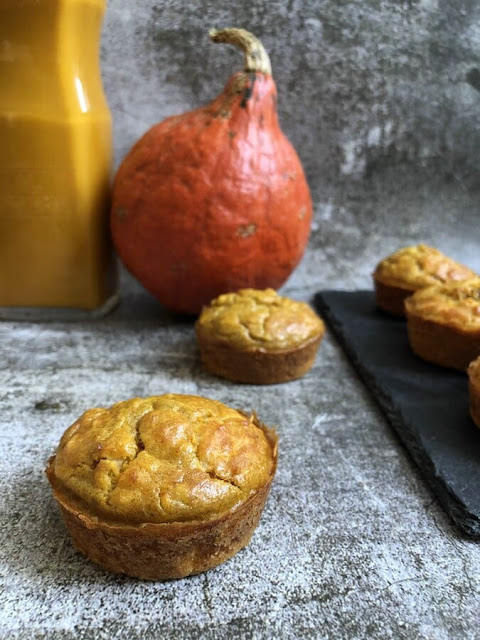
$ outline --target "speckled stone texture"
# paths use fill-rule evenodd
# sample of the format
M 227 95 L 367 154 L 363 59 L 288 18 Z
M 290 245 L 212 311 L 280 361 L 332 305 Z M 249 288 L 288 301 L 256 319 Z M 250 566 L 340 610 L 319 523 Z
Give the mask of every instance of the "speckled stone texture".
M 191 320 L 171 316 L 125 273 L 121 274 L 121 307 L 102 321 L 78 324 L 0 323 L 0 433 L 2 450 L 0 473 L 0 637 L 60 639 L 249 638 L 419 639 L 478 638 L 480 614 L 480 544 L 462 536 L 445 514 L 331 335 L 325 337 L 313 369 L 299 381 L 266 387 L 244 386 L 213 378 L 201 369 Z M 155 121 L 210 100 L 242 61 L 238 51 L 208 42 L 208 27 L 244 26 L 260 36 L 270 52 L 278 87 L 281 124 L 303 159 L 315 201 L 315 219 L 308 252 L 282 293 L 308 301 L 320 288 L 366 288 L 377 260 L 406 243 L 427 241 L 480 272 L 478 216 L 480 201 L 480 4 L 472 0 L 361 0 L 206 2 L 109 0 L 101 48 L 106 92 L 114 117 L 117 164 L 137 137 Z M 86 408 L 168 391 L 202 394 L 244 409 L 255 409 L 265 423 L 277 426 L 280 439 L 279 468 L 266 509 L 250 545 L 227 563 L 203 575 L 170 583 L 147 583 L 103 573 L 73 550 L 42 472 L 63 431 Z

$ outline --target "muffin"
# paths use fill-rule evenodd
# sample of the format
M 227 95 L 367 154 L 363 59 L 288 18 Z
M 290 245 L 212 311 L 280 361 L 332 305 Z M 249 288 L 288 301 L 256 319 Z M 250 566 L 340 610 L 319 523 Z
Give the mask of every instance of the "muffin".
M 466 370 L 470 362 L 480 355 L 480 276 L 459 282 L 451 282 L 421 289 L 404 301 L 407 315 L 407 327 L 409 342 L 414 352 L 424 359 L 442 366 Z
M 404 302 L 405 298 L 421 288 L 450 281 L 458 281 L 477 276 L 474 272 L 443 254 L 435 248 L 420 244 L 421 245 L 402 248 L 380 262 L 373 273 L 376 301 L 378 307 L 394 315 L 405 315 Z
M 244 289 L 237 292 L 220 295 L 204 307 L 195 325 L 202 363 L 207 371 L 215 375 L 238 382 L 256 384 L 280 383 L 299 378 L 311 368 L 325 331 L 325 324 L 306 303 L 294 301 L 279 295 L 272 289 L 261 290 Z
M 468 370 L 469 384 L 468 382 L 469 398 L 469 408 L 471 417 L 476 426 L 480 428 L 480 357 L 479 357 L 469 364 Z
M 277 442 L 275 432 L 264 425 L 253 415 L 247 415 L 216 401 L 196 396 L 168 394 L 144 399 L 137 398 L 118 403 L 107 409 L 97 408 L 86 411 L 62 436 L 56 455 L 51 458 L 46 473 L 74 544 L 78 550 L 106 570 L 148 580 L 167 580 L 205 571 L 230 558 L 248 543 L 258 523 L 276 470 Z

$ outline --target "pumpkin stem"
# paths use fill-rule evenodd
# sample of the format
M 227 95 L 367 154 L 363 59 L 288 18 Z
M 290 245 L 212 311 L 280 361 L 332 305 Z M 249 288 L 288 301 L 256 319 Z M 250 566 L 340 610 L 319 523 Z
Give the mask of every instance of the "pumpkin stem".
M 226 28 L 221 30 L 213 29 L 209 30 L 209 36 L 213 42 L 228 43 L 239 47 L 244 52 L 245 60 L 245 72 L 260 72 L 268 75 L 272 75 L 270 60 L 268 54 L 259 39 L 249 32 L 243 29 L 237 28 Z

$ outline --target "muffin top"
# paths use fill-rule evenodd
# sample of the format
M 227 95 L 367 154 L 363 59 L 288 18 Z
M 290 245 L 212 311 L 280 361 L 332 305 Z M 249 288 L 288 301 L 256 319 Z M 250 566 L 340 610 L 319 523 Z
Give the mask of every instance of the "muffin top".
M 249 417 L 216 401 L 189 395 L 167 394 L 143 399 L 137 398 L 118 403 L 107 409 L 97 408 L 86 411 L 62 436 L 52 467 L 55 486 L 81 505 L 81 509 L 97 516 L 124 524 L 155 523 L 208 520 L 243 502 L 254 492 L 267 484 L 275 473 L 276 459 L 276 436 L 253 416 Z
M 402 248 L 380 262 L 377 266 L 373 274 L 374 279 L 384 284 L 398 287 L 413 291 L 420 288 L 445 282 L 462 280 L 477 276 L 473 271 L 446 256 L 436 249 L 426 245 L 420 245 Z
M 299 347 L 312 339 L 323 335 L 325 328 L 323 321 L 318 317 L 308 304 L 280 296 L 272 289 L 259 290 L 253 289 L 244 289 L 233 293 L 222 294 L 204 307 L 196 323 L 197 334 L 207 340 L 225 343 L 234 348 L 245 350 L 283 351 Z
M 464 332 L 480 332 L 480 276 L 459 282 L 451 282 L 440 285 L 432 286 L 421 289 L 405 300 L 406 315 L 414 315 L 426 320 L 451 327 Z

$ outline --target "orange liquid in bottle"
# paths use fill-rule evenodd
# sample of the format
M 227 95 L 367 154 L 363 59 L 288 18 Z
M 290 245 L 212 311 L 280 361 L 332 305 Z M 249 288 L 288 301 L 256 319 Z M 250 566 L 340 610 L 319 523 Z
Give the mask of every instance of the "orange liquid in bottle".
M 116 275 L 108 228 L 108 213 L 112 150 L 110 113 L 104 96 L 99 69 L 99 37 L 105 4 L 104 0 L 0 0 L 0 317 L 80 317 L 100 314 L 111 308 L 116 300 Z

